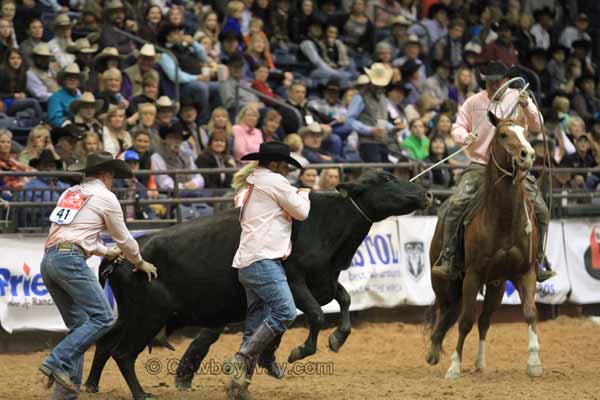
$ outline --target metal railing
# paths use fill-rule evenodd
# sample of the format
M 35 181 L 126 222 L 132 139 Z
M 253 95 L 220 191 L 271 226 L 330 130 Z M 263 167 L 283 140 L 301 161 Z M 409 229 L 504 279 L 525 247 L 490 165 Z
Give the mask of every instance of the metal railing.
M 238 114 L 240 109 L 239 93 L 241 89 L 242 90 L 253 94 L 265 102 L 273 103 L 292 112 L 296 118 L 299 125 L 297 126 L 302 126 L 304 120 L 300 112 L 296 108 L 291 106 L 281 99 L 276 97 L 272 97 L 268 96 L 263 93 L 248 87 L 243 86 L 238 83 L 236 86 L 235 97 L 235 106 L 236 114 Z

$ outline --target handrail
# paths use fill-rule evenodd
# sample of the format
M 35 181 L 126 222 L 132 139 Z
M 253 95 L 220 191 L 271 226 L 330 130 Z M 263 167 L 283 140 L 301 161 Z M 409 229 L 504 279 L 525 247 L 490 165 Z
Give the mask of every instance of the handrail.
M 147 44 L 151 44 L 157 49 L 161 51 L 170 55 L 173 60 L 175 64 L 175 80 L 174 84 L 175 88 L 175 101 L 179 102 L 180 97 L 179 76 L 179 64 L 177 59 L 173 53 L 169 50 L 165 48 L 154 43 L 148 41 L 138 36 L 126 31 L 116 27 L 112 27 L 115 31 L 125 36 L 134 41 L 143 45 Z
M 239 91 L 243 90 L 253 94 L 258 97 L 262 100 L 277 104 L 281 107 L 286 109 L 292 111 L 296 117 L 299 124 L 298 126 L 302 126 L 304 120 L 302 116 L 298 110 L 281 100 L 277 98 L 268 96 L 263 93 L 247 87 L 242 86 L 238 83 L 236 86 L 235 105 L 236 115 L 239 111 Z

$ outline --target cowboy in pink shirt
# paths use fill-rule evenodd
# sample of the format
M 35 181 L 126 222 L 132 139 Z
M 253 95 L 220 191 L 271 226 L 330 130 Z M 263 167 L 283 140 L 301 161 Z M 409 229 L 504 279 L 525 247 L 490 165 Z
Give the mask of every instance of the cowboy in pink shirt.
M 494 61 L 487 64 L 482 72 L 486 85 L 486 89 L 468 98 L 460 108 L 451 133 L 458 146 L 469 145 L 465 152 L 471 163 L 464 172 L 460 181 L 453 194 L 449 199 L 444 222 L 444 241 L 442 253 L 431 272 L 438 277 L 448 278 L 456 276 L 452 268 L 457 245 L 457 232 L 466 210 L 476 194 L 489 159 L 488 149 L 493 139 L 495 128 L 487 119 L 487 111 L 491 98 L 502 85 L 507 82 L 508 68 L 501 62 Z M 521 95 L 517 89 L 506 89 L 504 93 L 496 96 L 501 99 L 492 103 L 490 110 L 500 118 L 510 117 L 513 107 L 517 106 L 518 113 L 530 131 L 537 132 L 541 130 L 539 111 L 525 90 Z M 537 277 L 539 282 L 544 281 L 555 275 L 543 253 L 543 242 L 547 231 L 549 220 L 548 210 L 535 182 L 535 179 L 530 176 L 526 179 L 526 190 L 534 205 L 538 230 L 538 266 Z M 544 264 L 546 269 L 540 268 L 540 264 Z

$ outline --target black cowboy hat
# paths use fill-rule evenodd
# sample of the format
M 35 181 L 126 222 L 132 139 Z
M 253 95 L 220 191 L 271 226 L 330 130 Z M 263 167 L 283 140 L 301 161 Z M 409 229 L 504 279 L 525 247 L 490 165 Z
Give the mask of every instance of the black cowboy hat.
M 576 86 L 579 88 L 581 88 L 584 83 L 589 80 L 595 82 L 595 78 L 593 75 L 589 74 L 583 74 L 583 75 L 577 78 L 575 82 Z
M 342 90 L 342 87 L 340 82 L 338 78 L 332 77 L 334 78 L 330 78 L 327 82 L 323 84 L 323 83 L 319 85 L 319 89 L 323 91 L 330 90 L 334 91 L 338 91 L 338 92 Z
M 405 96 L 406 96 L 412 91 L 412 87 L 406 82 L 398 81 L 397 82 L 393 82 L 389 84 L 386 88 L 386 92 L 390 93 L 388 92 L 395 90 L 399 90 L 403 91 Z
M 173 133 L 181 135 L 183 140 L 187 140 L 189 138 L 190 134 L 190 133 L 184 130 L 183 125 L 179 122 L 175 122 L 171 124 L 164 126 L 160 126 L 159 130 L 159 134 L 162 139 L 165 139 L 168 134 Z
M 402 65 L 401 70 L 402 76 L 407 78 L 414 74 L 416 72 L 421 68 L 421 64 L 414 60 L 410 59 L 409 59 Z
M 218 39 L 221 43 L 228 40 L 236 40 L 240 43 L 243 39 L 242 36 L 238 33 L 232 30 L 228 30 L 230 31 L 221 32 L 219 35 Z
M 491 61 L 488 63 L 480 67 L 480 74 L 483 80 L 488 80 L 493 81 L 503 79 L 509 73 L 509 68 L 505 64 L 500 61 Z
M 532 49 L 531 49 L 528 54 L 529 59 L 530 58 L 535 56 L 539 56 L 545 58 L 546 60 L 549 56 L 549 55 L 548 51 L 543 48 L 537 47 Z
M 169 22 L 166 23 L 160 27 L 157 37 L 157 42 L 162 44 L 166 43 L 167 38 L 170 33 L 174 31 L 177 31 L 184 30 L 184 26 L 182 25 L 176 25 Z
M 184 107 L 193 107 L 198 111 L 196 112 L 200 113 L 202 109 L 202 105 L 200 102 L 196 101 L 190 96 L 182 96 L 180 99 L 180 104 L 179 109 L 180 113 L 181 111 Z
M 559 44 L 556 45 L 552 46 L 551 46 L 548 51 L 548 54 L 551 56 L 555 53 L 559 51 L 563 51 L 565 54 L 565 56 L 568 56 L 570 53 L 570 48 L 567 47 Z
M 243 160 L 285 161 L 299 169 L 302 169 L 301 164 L 290 155 L 290 149 L 287 144 L 277 141 L 267 142 L 261 143 L 258 152 L 247 154 L 240 159 Z
M 65 137 L 79 141 L 79 140 L 83 139 L 83 133 L 80 128 L 74 124 L 70 124 L 63 127 L 56 127 L 51 130 L 51 137 L 53 144 L 56 144 L 60 138 Z
M 39 165 L 44 162 L 51 163 L 55 163 L 57 169 L 62 169 L 62 164 L 61 160 L 55 159 L 54 154 L 49 150 L 46 149 L 41 152 L 37 158 L 34 158 L 29 161 L 29 166 L 38 169 Z
M 541 8 L 533 11 L 533 15 L 535 20 L 539 20 L 542 16 L 548 16 L 552 18 L 554 18 L 555 14 L 553 10 L 549 7 L 545 6 Z
M 444 12 L 448 15 L 450 15 L 451 11 L 449 7 L 444 4 L 440 3 L 436 3 L 432 5 L 431 5 L 428 10 L 428 16 L 427 14 L 428 19 L 434 19 L 435 15 L 440 12 Z
M 99 151 L 87 155 L 85 164 L 76 164 L 69 167 L 69 171 L 78 172 L 82 172 L 88 174 L 93 172 L 106 171 L 114 172 L 114 178 L 130 178 L 134 176 L 128 164 L 122 160 L 114 159 L 111 153 L 106 151 Z

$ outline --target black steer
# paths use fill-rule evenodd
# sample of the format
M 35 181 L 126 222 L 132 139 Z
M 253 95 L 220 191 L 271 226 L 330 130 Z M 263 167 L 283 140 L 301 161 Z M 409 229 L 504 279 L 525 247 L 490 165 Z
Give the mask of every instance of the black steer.
M 215 216 L 181 224 L 140 239 L 143 257 L 158 267 L 158 279 L 148 283 L 145 275 L 133 273 L 130 264 L 102 266 L 102 270 L 110 271 L 108 278 L 118 304 L 119 318 L 113 329 L 98 342 L 91 371 L 86 383 L 87 391 L 97 391 L 102 370 L 110 355 L 115 359 L 135 399 L 142 399 L 148 396 L 141 387 L 135 373 L 134 364 L 139 354 L 165 325 L 168 333 L 183 326 L 200 326 L 204 328 L 190 345 L 179 365 L 177 376 L 178 387 L 190 386 L 194 374 L 212 343 L 216 341 L 226 324 L 244 320 L 246 311 L 245 293 L 231 264 L 239 243 L 240 229 L 237 210 L 231 210 Z M 351 329 L 349 314 L 350 296 L 338 280 L 341 271 L 348 268 L 357 249 L 368 233 L 372 223 L 427 207 L 431 201 L 431 195 L 415 184 L 401 181 L 387 172 L 369 171 L 353 182 L 339 184 L 337 193 L 310 193 L 311 207 L 308 219 L 293 225 L 293 252 L 284 263 L 289 284 L 297 307 L 305 313 L 311 330 L 304 344 L 295 348 L 289 355 L 290 363 L 316 353 L 317 336 L 325 321 L 321 307 L 334 299 L 339 303 L 341 310 L 339 325 L 329 339 L 330 348 L 337 352 L 347 339 Z M 270 351 L 274 352 L 277 342 Z

